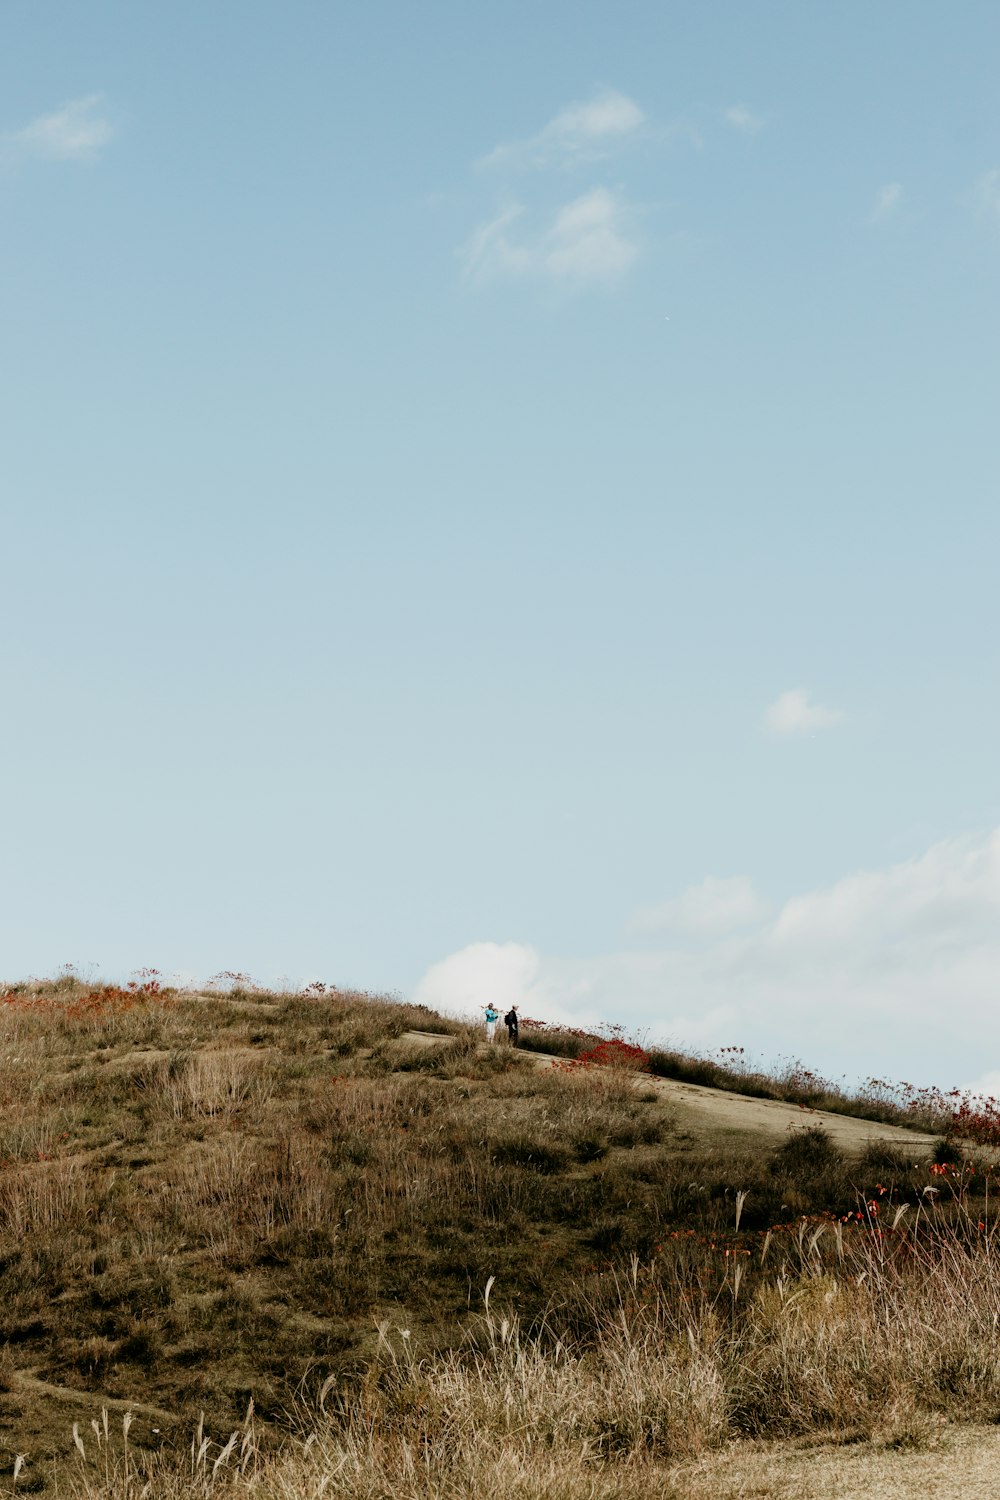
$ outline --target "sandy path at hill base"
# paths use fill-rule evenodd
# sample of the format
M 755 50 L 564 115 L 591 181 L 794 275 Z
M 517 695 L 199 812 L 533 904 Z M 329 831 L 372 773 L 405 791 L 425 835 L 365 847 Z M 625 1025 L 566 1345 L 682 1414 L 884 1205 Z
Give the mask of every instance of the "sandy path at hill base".
M 642 1074 L 636 1079 L 637 1086 L 654 1091 L 676 1111 L 678 1127 L 701 1137 L 738 1138 L 741 1134 L 770 1137 L 776 1141 L 790 1132 L 820 1125 L 842 1151 L 858 1153 L 874 1142 L 889 1143 L 906 1152 L 913 1151 L 915 1160 L 932 1149 L 938 1138 L 867 1119 L 804 1108 L 779 1101 L 753 1097 Z M 402 1043 L 426 1046 L 446 1044 L 451 1038 L 439 1034 L 407 1031 L 398 1039 Z M 522 1055 L 542 1070 L 564 1060 L 548 1054 L 525 1051 Z M 996 1493 L 1000 1500 L 1000 1481 Z
M 686 1500 L 822 1500 L 936 1500 L 996 1500 L 1000 1493 L 1000 1432 L 994 1427 L 947 1427 L 931 1451 L 878 1450 L 866 1445 L 826 1445 L 805 1450 L 789 1444 L 736 1444 L 672 1474 Z

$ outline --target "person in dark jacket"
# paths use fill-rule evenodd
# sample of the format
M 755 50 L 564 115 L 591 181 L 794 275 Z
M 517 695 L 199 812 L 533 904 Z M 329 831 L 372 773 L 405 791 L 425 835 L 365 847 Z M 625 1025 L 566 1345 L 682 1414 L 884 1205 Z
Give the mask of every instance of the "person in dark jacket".
M 512 1006 L 503 1019 L 507 1029 L 508 1039 L 510 1046 L 517 1046 L 518 1042 L 519 1021 L 516 1006 Z

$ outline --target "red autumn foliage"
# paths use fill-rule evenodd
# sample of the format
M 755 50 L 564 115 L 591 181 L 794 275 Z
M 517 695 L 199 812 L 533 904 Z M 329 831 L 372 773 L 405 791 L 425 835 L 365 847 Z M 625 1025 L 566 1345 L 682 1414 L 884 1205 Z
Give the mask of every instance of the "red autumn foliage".
M 634 1072 L 649 1072 L 649 1054 L 642 1047 L 627 1042 L 619 1036 L 611 1036 L 572 1060 L 560 1065 L 567 1069 L 602 1067 Z
M 74 991 L 67 995 L 15 989 L 0 992 L 0 1005 L 9 1011 L 34 1015 L 50 1014 L 55 1018 L 73 1020 L 94 1018 L 130 1010 L 138 1004 L 155 1000 L 162 1004 L 172 1004 L 174 999 L 163 991 L 158 970 L 147 968 L 138 971 L 136 977 L 124 985 L 106 985 L 86 990 L 80 995 Z

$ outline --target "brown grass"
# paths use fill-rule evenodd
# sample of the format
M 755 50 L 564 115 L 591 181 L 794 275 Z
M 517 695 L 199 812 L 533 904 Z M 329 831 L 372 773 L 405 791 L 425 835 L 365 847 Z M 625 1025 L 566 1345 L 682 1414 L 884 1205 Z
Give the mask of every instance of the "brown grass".
M 178 1458 L 130 1459 L 142 1472 L 150 1495 L 179 1496 L 194 1478 L 207 1493 L 302 1497 L 333 1492 L 355 1500 L 391 1495 L 407 1500 L 468 1496 L 617 1496 L 690 1494 L 690 1464 L 730 1440 L 822 1433 L 842 1443 L 864 1443 L 868 1450 L 931 1451 L 939 1445 L 948 1419 L 992 1420 L 1000 1397 L 1000 1358 L 992 1348 L 1000 1296 L 994 1240 L 961 1217 L 947 1224 L 903 1225 L 881 1235 L 871 1222 L 850 1237 L 831 1229 L 789 1236 L 759 1253 L 767 1273 L 750 1281 L 738 1260 L 715 1294 L 665 1287 L 652 1267 L 633 1266 L 591 1310 L 592 1328 L 587 1339 L 561 1339 L 550 1326 L 528 1335 L 511 1309 L 492 1305 L 489 1286 L 460 1348 L 422 1355 L 413 1329 L 384 1320 L 362 1381 L 351 1389 L 329 1380 L 299 1407 L 300 1432 L 273 1455 L 258 1454 L 243 1425 L 226 1443 L 207 1444 L 202 1472 Z M 123 1463 L 108 1475 L 88 1461 L 68 1484 L 69 1493 L 122 1499 L 129 1494 Z
M 290 1495 L 385 1496 L 674 1494 L 674 1469 L 728 1440 L 831 1433 L 871 1442 L 928 1442 L 940 1418 L 991 1418 L 1000 1407 L 993 1329 L 1000 1315 L 987 1167 L 935 1168 L 885 1147 L 847 1158 L 818 1130 L 733 1147 L 682 1136 L 670 1111 L 626 1070 L 547 1069 L 503 1046 L 480 1052 L 472 1029 L 382 997 L 97 993 L 63 983 L 21 990 L 0 1007 L 0 1437 L 12 1453 L 31 1451 L 17 1487 L 44 1477 L 51 1454 L 64 1490 L 124 1496 L 197 1491 Z M 46 1406 L 46 1390 L 98 1418 L 104 1402 L 136 1403 L 125 1468 L 124 1433 L 81 1425 L 82 1458 L 62 1407 Z M 193 1458 L 151 1413 L 168 1411 L 190 1430 L 205 1415 Z M 405 1033 L 434 1030 L 443 1041 L 421 1048 Z M 241 1424 L 250 1399 L 256 1406 L 251 1438 Z

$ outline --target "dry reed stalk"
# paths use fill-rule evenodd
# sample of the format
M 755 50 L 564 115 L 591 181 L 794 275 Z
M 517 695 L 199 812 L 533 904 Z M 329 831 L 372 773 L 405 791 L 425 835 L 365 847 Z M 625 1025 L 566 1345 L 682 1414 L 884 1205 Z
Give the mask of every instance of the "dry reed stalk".
M 262 1076 L 258 1058 L 242 1056 L 228 1049 L 214 1049 L 197 1053 L 185 1060 L 178 1070 L 164 1079 L 161 1086 L 174 1117 L 178 1119 L 234 1113 L 246 1107 L 258 1113 L 274 1091 L 270 1081 Z
M 72 1159 L 17 1165 L 0 1175 L 0 1234 L 21 1237 L 33 1232 L 65 1228 L 79 1221 L 85 1215 L 87 1202 L 87 1173 L 83 1164 Z

